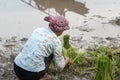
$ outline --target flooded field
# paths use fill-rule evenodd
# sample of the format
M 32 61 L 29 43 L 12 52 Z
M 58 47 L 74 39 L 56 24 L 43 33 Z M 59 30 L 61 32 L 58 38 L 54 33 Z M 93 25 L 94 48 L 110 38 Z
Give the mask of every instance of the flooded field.
M 116 25 L 113 25 L 109 24 L 109 20 L 112 20 L 119 16 L 120 16 L 120 0 L 102 0 L 98 1 L 94 0 L 55 0 L 48 1 L 50 0 L 14 0 L 10 1 L 6 0 L 0 0 L 0 37 L 3 37 L 8 38 L 14 36 L 28 37 L 33 30 L 38 27 L 43 27 L 48 25 L 49 24 L 44 21 L 43 22 L 43 18 L 48 15 L 54 15 L 52 16 L 59 15 L 64 15 L 69 21 L 71 28 L 72 29 L 66 32 L 67 33 L 71 33 L 75 35 L 80 34 L 84 34 L 85 37 L 92 36 L 92 35 L 95 36 L 118 36 L 120 32 L 120 27 Z M 88 30 L 88 32 L 85 31 L 86 27 Z M 77 34 L 75 33 L 77 30 Z
M 11 64 L 14 59 L 15 56 L 19 53 L 27 39 L 35 28 L 48 26 L 47 22 L 43 20 L 44 17 L 49 15 L 54 16 L 59 15 L 63 15 L 68 19 L 70 27 L 72 27 L 67 31 L 62 34 L 69 34 L 70 36 L 70 44 L 80 49 L 81 53 L 85 49 L 93 49 L 101 45 L 109 46 L 115 48 L 120 49 L 120 0 L 0 0 L 0 73 L 0 80 L 15 80 L 15 76 L 13 75 L 12 68 L 13 65 Z M 73 75 L 70 80 L 93 80 L 89 78 L 92 77 L 87 75 L 87 76 L 80 78 Z M 56 77 L 56 80 L 59 80 L 58 77 Z M 7 77 L 5 77 L 9 75 L 11 76 Z M 61 35 L 60 40 L 62 37 Z M 119 77 L 118 79 L 115 80 L 119 80 Z

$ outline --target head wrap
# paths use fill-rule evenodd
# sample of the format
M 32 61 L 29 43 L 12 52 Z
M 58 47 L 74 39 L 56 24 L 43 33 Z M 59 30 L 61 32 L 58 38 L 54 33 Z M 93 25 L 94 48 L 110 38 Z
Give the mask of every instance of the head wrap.
M 61 32 L 65 30 L 68 30 L 69 28 L 68 24 L 69 26 L 69 24 L 67 20 L 64 16 L 58 16 L 52 17 L 54 16 L 47 16 L 49 17 L 45 17 L 44 20 L 48 22 L 49 22 L 49 26 L 53 31 L 57 32 Z

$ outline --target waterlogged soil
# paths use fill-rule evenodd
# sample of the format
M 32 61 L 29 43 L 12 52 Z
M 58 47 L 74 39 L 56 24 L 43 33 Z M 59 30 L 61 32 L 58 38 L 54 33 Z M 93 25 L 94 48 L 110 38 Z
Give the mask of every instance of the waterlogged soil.
M 0 76 L 0 80 L 18 80 L 18 79 L 14 73 L 13 68 L 13 63 L 14 59 L 19 53 L 22 49 L 28 38 L 23 38 L 15 37 L 16 36 L 12 37 L 9 39 L 2 39 L 1 37 L 0 44 L 1 44 L 0 51 L 0 73 L 1 71 Z M 52 76 L 52 80 L 93 80 L 94 76 L 95 76 L 94 71 L 95 70 L 91 70 L 88 72 L 84 72 L 84 68 L 82 67 L 80 67 L 81 71 L 81 74 L 78 74 L 71 71 L 69 69 L 62 72 L 59 72 L 53 69 L 50 69 L 50 72 L 47 72 Z M 118 75 L 115 80 L 119 80 L 120 79 Z M 96 47 L 91 47 L 93 46 L 89 47 L 89 49 L 93 49 Z M 114 48 L 118 49 L 117 48 L 119 49 L 120 47 L 114 47 Z M 84 67 L 89 68 L 89 66 L 87 65 Z M 71 38 L 71 42 L 75 42 L 72 40 Z
M 18 79 L 15 74 L 13 70 L 13 63 L 15 56 L 19 54 L 19 53 L 22 49 L 24 45 L 27 40 L 27 38 L 22 38 L 22 39 L 15 37 L 10 38 L 12 39 L 1 39 L 0 44 L 1 42 L 2 47 L 1 45 L 0 54 L 0 73 L 1 71 L 0 76 L 0 80 L 18 80 Z M 62 73 L 52 70 L 54 71 L 50 71 L 49 75 L 50 73 L 52 77 L 52 80 L 91 80 L 91 76 L 87 75 L 81 77 L 76 75 L 74 75 L 70 72 L 66 71 L 68 72 L 64 72 Z

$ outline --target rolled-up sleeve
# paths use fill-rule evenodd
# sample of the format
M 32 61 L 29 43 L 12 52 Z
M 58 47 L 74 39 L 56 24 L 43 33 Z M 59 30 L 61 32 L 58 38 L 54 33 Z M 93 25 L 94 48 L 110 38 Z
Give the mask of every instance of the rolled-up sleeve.
M 54 43 L 54 54 L 53 52 L 54 56 L 54 59 L 56 64 L 58 68 L 63 69 L 65 67 L 65 63 L 64 58 L 62 54 L 62 45 L 60 41 L 56 41 L 56 43 Z

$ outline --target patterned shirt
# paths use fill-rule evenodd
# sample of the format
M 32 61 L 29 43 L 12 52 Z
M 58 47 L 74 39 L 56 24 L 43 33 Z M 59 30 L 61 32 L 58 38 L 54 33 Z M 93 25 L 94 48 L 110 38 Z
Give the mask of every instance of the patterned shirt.
M 64 58 L 62 55 L 62 46 L 61 42 L 57 36 L 50 28 L 46 27 L 42 28 L 38 28 L 34 31 L 33 32 L 32 34 L 24 46 L 23 50 L 21 51 L 15 59 L 15 63 L 20 67 L 26 70 L 34 72 L 38 72 L 44 70 L 45 68 L 44 57 L 47 57 L 53 53 L 54 59 L 54 60 L 56 64 L 59 68 L 63 69 L 65 65 Z

